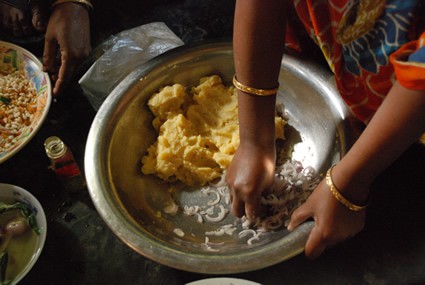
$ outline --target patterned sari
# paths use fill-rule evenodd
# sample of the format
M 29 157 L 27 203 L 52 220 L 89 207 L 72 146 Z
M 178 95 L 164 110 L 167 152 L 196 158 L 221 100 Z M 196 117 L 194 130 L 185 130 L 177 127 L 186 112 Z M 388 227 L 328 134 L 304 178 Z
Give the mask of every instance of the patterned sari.
M 352 112 L 361 120 L 366 123 L 370 120 L 397 78 L 404 87 L 420 90 L 425 90 L 425 48 L 424 50 L 425 34 L 422 41 L 418 40 L 424 30 L 425 18 L 425 0 L 293 0 L 295 10 L 301 23 L 306 29 L 308 34 L 319 46 L 335 76 L 337 86 L 341 95 Z M 287 47 L 299 49 L 298 40 L 293 36 L 297 34 L 292 24 L 288 22 L 288 29 L 286 41 Z

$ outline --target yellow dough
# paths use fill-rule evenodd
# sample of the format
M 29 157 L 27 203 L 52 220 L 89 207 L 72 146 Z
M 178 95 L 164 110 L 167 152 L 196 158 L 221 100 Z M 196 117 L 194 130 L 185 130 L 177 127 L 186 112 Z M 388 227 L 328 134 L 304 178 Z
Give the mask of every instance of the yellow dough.
M 142 173 L 147 174 L 154 174 L 163 179 L 169 181 L 179 180 L 187 185 L 202 185 L 221 176 L 224 170 L 228 167 L 239 144 L 237 95 L 233 86 L 226 87 L 218 75 L 201 78 L 200 84 L 189 91 L 182 85 L 176 84 L 162 88 L 159 93 L 154 94 L 147 104 L 155 116 L 153 123 L 154 128 L 158 131 L 158 140 L 148 148 L 148 152 L 142 159 Z M 284 139 L 284 130 L 285 121 L 280 117 L 276 115 L 276 139 Z

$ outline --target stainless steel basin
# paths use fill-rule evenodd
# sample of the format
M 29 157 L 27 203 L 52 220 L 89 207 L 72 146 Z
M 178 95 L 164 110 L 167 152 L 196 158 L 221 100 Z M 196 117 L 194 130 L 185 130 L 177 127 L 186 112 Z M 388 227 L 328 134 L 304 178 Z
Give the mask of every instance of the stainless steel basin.
M 205 251 L 200 245 L 204 240 L 204 232 L 211 229 L 209 225 L 199 223 L 182 215 L 170 216 L 163 213 L 164 205 L 170 201 L 169 184 L 155 177 L 142 175 L 140 160 L 146 150 L 157 138 L 151 124 L 152 117 L 146 105 L 148 98 L 161 87 L 174 83 L 189 85 L 197 84 L 200 77 L 217 73 L 230 84 L 234 73 L 232 47 L 231 43 L 206 43 L 190 46 L 184 46 L 168 52 L 141 66 L 122 81 L 107 98 L 95 117 L 87 141 L 85 157 L 85 170 L 90 194 L 97 210 L 111 230 L 127 245 L 144 256 L 164 265 L 188 271 L 213 274 L 237 273 L 259 269 L 281 262 L 302 252 L 313 222 L 307 222 L 291 233 L 284 229 L 272 232 L 261 242 L 249 245 L 232 236 L 225 239 L 219 252 Z M 333 78 L 329 71 L 315 64 L 286 55 L 282 61 L 278 102 L 283 102 L 289 119 L 287 144 L 294 148 L 293 157 L 307 166 L 312 166 L 321 173 L 340 160 L 350 146 L 355 133 L 351 125 L 351 118 L 335 87 Z M 178 202 L 182 203 L 197 199 L 196 189 L 183 189 Z M 181 237 L 173 233 L 174 228 L 181 228 L 190 234 Z

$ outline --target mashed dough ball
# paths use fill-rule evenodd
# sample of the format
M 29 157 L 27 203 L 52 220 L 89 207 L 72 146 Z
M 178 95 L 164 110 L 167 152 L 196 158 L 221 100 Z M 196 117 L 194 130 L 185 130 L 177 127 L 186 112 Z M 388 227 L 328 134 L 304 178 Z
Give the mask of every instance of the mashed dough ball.
M 183 86 L 179 84 L 165 87 L 157 93 L 152 96 L 148 103 L 149 107 L 155 116 L 153 124 L 159 135 L 157 141 L 149 147 L 148 152 L 142 159 L 142 173 L 147 174 L 154 174 L 165 180 L 171 181 L 178 180 L 188 185 L 204 184 L 222 175 L 224 169 L 228 167 L 239 144 L 237 96 L 233 86 L 229 87 L 224 86 L 220 77 L 213 74 L 213 76 L 201 78 L 198 86 L 192 88 L 190 92 Z M 283 128 L 285 123 L 281 117 L 276 117 L 276 135 L 279 140 L 284 138 Z

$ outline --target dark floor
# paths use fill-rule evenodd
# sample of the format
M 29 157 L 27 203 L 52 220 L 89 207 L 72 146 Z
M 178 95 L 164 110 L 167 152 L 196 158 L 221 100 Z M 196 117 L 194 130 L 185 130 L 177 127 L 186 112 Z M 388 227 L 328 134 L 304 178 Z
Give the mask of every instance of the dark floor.
M 57 135 L 67 141 L 78 162 L 82 167 L 86 140 L 95 112 L 75 83 L 52 106 L 47 120 L 33 140 L 17 155 L 0 165 L 0 182 L 14 184 L 31 190 L 44 206 L 48 220 L 48 237 L 40 259 L 21 284 L 184 284 L 188 282 L 214 276 L 186 272 L 160 265 L 139 255 L 123 243 L 109 230 L 92 205 L 88 192 L 72 196 L 65 195 L 61 185 L 47 168 L 49 162 L 44 152 L 43 143 L 46 136 Z M 325 252 L 318 260 L 310 261 L 301 254 L 289 260 L 262 270 L 228 276 L 246 279 L 266 284 L 425 284 L 425 166 L 425 147 L 415 145 L 378 179 L 373 188 L 366 229 L 353 239 Z M 123 0 L 119 1 L 99 1 L 93 16 L 93 48 L 117 32 L 150 22 L 159 21 L 165 22 L 186 44 L 231 37 L 234 1 L 222 0 L 140 1 Z

